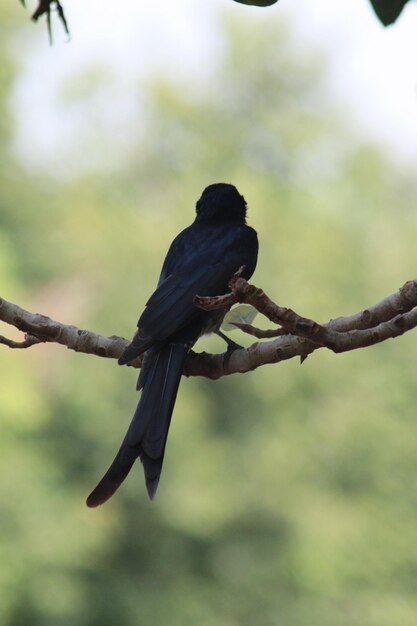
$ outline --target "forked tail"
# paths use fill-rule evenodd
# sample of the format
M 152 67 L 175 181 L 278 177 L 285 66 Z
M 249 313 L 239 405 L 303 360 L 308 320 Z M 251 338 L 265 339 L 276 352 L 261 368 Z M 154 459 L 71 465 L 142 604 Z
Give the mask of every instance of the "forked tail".
M 127 476 L 136 459 L 140 457 L 143 464 L 147 490 L 150 498 L 153 499 L 159 483 L 168 431 L 185 360 L 189 350 L 188 345 L 176 344 L 168 344 L 158 347 L 152 347 L 146 352 L 139 381 L 142 388 L 142 394 L 128 430 L 120 448 L 112 464 L 100 482 L 87 499 L 87 506 L 95 507 L 104 503 L 112 496 Z

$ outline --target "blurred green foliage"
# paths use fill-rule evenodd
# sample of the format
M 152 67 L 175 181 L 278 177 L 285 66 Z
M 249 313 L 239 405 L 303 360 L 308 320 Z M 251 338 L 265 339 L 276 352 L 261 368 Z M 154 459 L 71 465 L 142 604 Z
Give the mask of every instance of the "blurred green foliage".
M 417 612 L 417 427 L 415 409 L 417 351 L 414 333 L 366 350 L 338 356 L 321 350 L 300 366 L 296 360 L 215 382 L 202 379 L 185 379 L 179 392 L 157 502 L 148 502 L 139 463 L 115 498 L 99 510 L 87 511 L 83 500 L 113 457 L 135 407 L 135 372 L 105 360 L 46 345 L 26 351 L 0 350 L 0 566 L 0 623 L 5 626 L 177 625 L 182 626 L 414 626 Z M 303 51 L 286 30 L 264 20 L 256 28 L 249 22 L 223 23 L 224 51 L 215 72 L 191 88 L 164 76 L 141 85 L 147 103 L 136 123 L 145 129 L 129 147 L 129 163 L 121 170 L 87 173 L 64 183 L 25 172 L 12 158 L 12 115 L 6 100 L 16 74 L 7 50 L 12 27 L 3 20 L 0 44 L 0 295 L 25 307 L 106 334 L 132 335 L 138 314 L 156 283 L 163 256 L 173 236 L 193 219 L 193 205 L 205 185 L 220 180 L 234 182 L 249 202 L 249 221 L 258 231 L 262 251 L 254 281 L 280 303 L 319 320 L 354 312 L 382 298 L 415 275 L 416 182 L 406 165 L 397 166 L 381 146 L 361 144 L 344 114 L 334 109 L 325 91 L 322 57 L 310 50 Z M 91 99 L 94 80 L 77 93 L 78 106 Z M 208 338 L 199 347 L 216 351 L 224 349 L 219 339 Z

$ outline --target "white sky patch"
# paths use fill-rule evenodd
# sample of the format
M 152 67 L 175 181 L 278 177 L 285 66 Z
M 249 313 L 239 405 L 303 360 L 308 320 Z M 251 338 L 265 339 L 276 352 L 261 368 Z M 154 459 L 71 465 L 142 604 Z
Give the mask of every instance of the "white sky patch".
M 54 46 L 49 48 L 45 24 L 30 25 L 25 31 L 24 47 L 27 61 L 12 102 L 18 120 L 17 153 L 30 168 L 43 162 L 49 169 L 59 155 L 63 163 L 71 155 L 73 166 L 77 142 L 77 129 L 82 128 L 82 121 L 60 106 L 58 95 L 67 81 L 70 89 L 72 80 L 81 72 L 94 67 L 105 67 L 112 79 L 114 92 L 103 116 L 103 125 L 93 123 L 100 120 L 100 106 L 95 120 L 93 111 L 89 132 L 99 134 L 108 115 L 116 153 L 118 138 L 122 142 L 126 133 L 132 133 L 127 120 L 132 119 L 140 101 L 140 87 L 134 88 L 138 80 L 154 73 L 163 73 L 182 80 L 188 77 L 189 88 L 193 89 L 193 81 L 209 72 L 222 40 L 216 26 L 220 10 L 238 17 L 240 12 L 250 15 L 256 29 L 259 18 L 267 15 L 273 20 L 289 19 L 301 48 L 314 46 L 327 50 L 329 59 L 329 90 L 346 111 L 346 117 L 356 123 L 358 132 L 366 138 L 379 138 L 391 145 L 393 153 L 402 157 L 417 156 L 417 3 L 410 3 L 396 24 L 387 29 L 380 25 L 367 0 L 330 0 L 281 0 L 272 7 L 265 9 L 240 5 L 228 0 L 151 0 L 123 0 L 114 11 L 101 0 L 91 0 L 87 3 L 65 0 L 64 5 L 72 37 L 68 44 L 55 16 L 53 21 L 55 40 Z M 83 167 L 90 158 L 88 152 L 80 155 L 79 168 Z M 22 39 L 15 47 L 21 59 Z
M 351 116 L 357 123 L 360 130 L 364 135 L 389 141 L 400 156 L 417 156 L 417 3 L 410 2 L 394 25 L 386 28 L 381 25 L 370 6 L 369 0 L 358 0 L 354 2 L 315 0 L 283 0 L 292 16 L 295 27 L 301 38 L 323 45 L 329 52 L 330 69 L 329 82 L 332 91 L 345 108 L 347 117 Z

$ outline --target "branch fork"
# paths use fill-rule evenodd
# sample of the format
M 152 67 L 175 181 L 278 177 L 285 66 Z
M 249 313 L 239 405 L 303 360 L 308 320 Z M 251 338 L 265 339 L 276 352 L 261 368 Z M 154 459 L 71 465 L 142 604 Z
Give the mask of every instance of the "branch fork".
M 243 331 L 261 338 L 288 334 L 307 340 L 317 347 L 326 347 L 334 352 L 339 353 L 373 345 L 389 338 L 396 337 L 417 326 L 417 280 L 408 281 L 396 294 L 384 300 L 373 308 L 364 310 L 360 315 L 332 320 L 325 324 L 320 324 L 313 320 L 302 316 L 289 308 L 280 306 L 272 301 L 264 292 L 241 277 L 242 267 L 232 278 L 229 284 L 231 292 L 223 296 L 209 297 L 195 296 L 195 303 L 205 310 L 212 310 L 231 306 L 236 303 L 250 304 L 273 323 L 278 324 L 280 328 L 264 331 L 247 324 L 234 324 Z
M 385 298 L 378 303 L 356 314 L 331 320 L 324 324 L 320 324 L 272 301 L 263 290 L 242 279 L 240 271 L 232 277 L 229 285 L 231 292 L 225 295 L 213 297 L 195 297 L 195 304 L 206 310 L 229 308 L 236 303 L 251 304 L 277 327 L 270 330 L 260 330 L 248 324 L 235 324 L 243 331 L 258 338 L 267 338 L 272 340 L 254 343 L 246 349 L 239 349 L 228 355 L 190 352 L 183 371 L 186 376 L 202 376 L 214 379 L 230 374 L 248 372 L 262 365 L 275 363 L 299 356 L 301 361 L 318 348 L 326 348 L 339 353 L 370 346 L 401 335 L 417 326 L 417 279 L 408 281 L 395 293 Z M 26 337 L 21 341 L 15 341 L 0 335 L 0 343 L 12 349 L 25 349 L 41 343 L 52 342 L 61 344 L 72 350 L 117 360 L 129 343 L 127 339 L 117 336 L 104 336 L 53 320 L 46 316 L 30 312 L 0 297 L 0 320 L 24 332 Z M 140 367 L 142 359 L 137 359 L 130 365 Z

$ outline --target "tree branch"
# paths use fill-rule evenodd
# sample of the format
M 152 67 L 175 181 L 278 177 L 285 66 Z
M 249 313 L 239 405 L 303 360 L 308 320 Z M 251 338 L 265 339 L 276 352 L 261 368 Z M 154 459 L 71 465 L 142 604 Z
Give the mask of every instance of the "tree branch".
M 265 364 L 276 363 L 298 356 L 303 360 L 316 349 L 326 347 L 336 353 L 367 347 L 400 335 L 417 326 L 417 279 L 409 281 L 397 292 L 385 298 L 378 303 L 352 316 L 336 318 L 323 325 L 301 316 L 292 310 L 275 304 L 262 290 L 248 283 L 237 274 L 230 282 L 231 293 L 213 298 L 194 298 L 201 308 L 209 309 L 229 307 L 238 301 L 250 304 L 281 328 L 271 331 L 254 330 L 261 333 L 267 332 L 279 335 L 275 340 L 252 344 L 249 348 L 236 350 L 231 354 L 189 353 L 184 370 L 185 376 L 202 376 L 215 379 L 238 372 L 245 373 Z M 125 338 L 116 336 L 107 337 L 55 321 L 43 315 L 29 312 L 5 300 L 0 298 L 0 320 L 26 333 L 25 341 L 17 342 L 1 337 L 0 343 L 12 348 L 27 348 L 41 342 L 55 342 L 73 350 L 107 358 L 117 359 L 129 343 Z M 140 367 L 141 359 L 137 359 L 130 365 Z
M 109 358 L 117 359 L 129 343 L 127 339 L 115 336 L 107 337 L 85 330 L 80 329 L 72 325 L 68 325 L 58 322 L 38 313 L 32 313 L 23 309 L 17 305 L 0 298 L 0 320 L 15 327 L 31 336 L 37 338 L 38 342 L 52 342 L 61 344 L 72 350 Z M 12 345 L 19 342 L 8 340 L 1 342 L 12 348 L 26 348 L 36 344 L 36 342 L 21 343 L 17 345 Z M 139 360 L 135 365 L 139 367 Z

